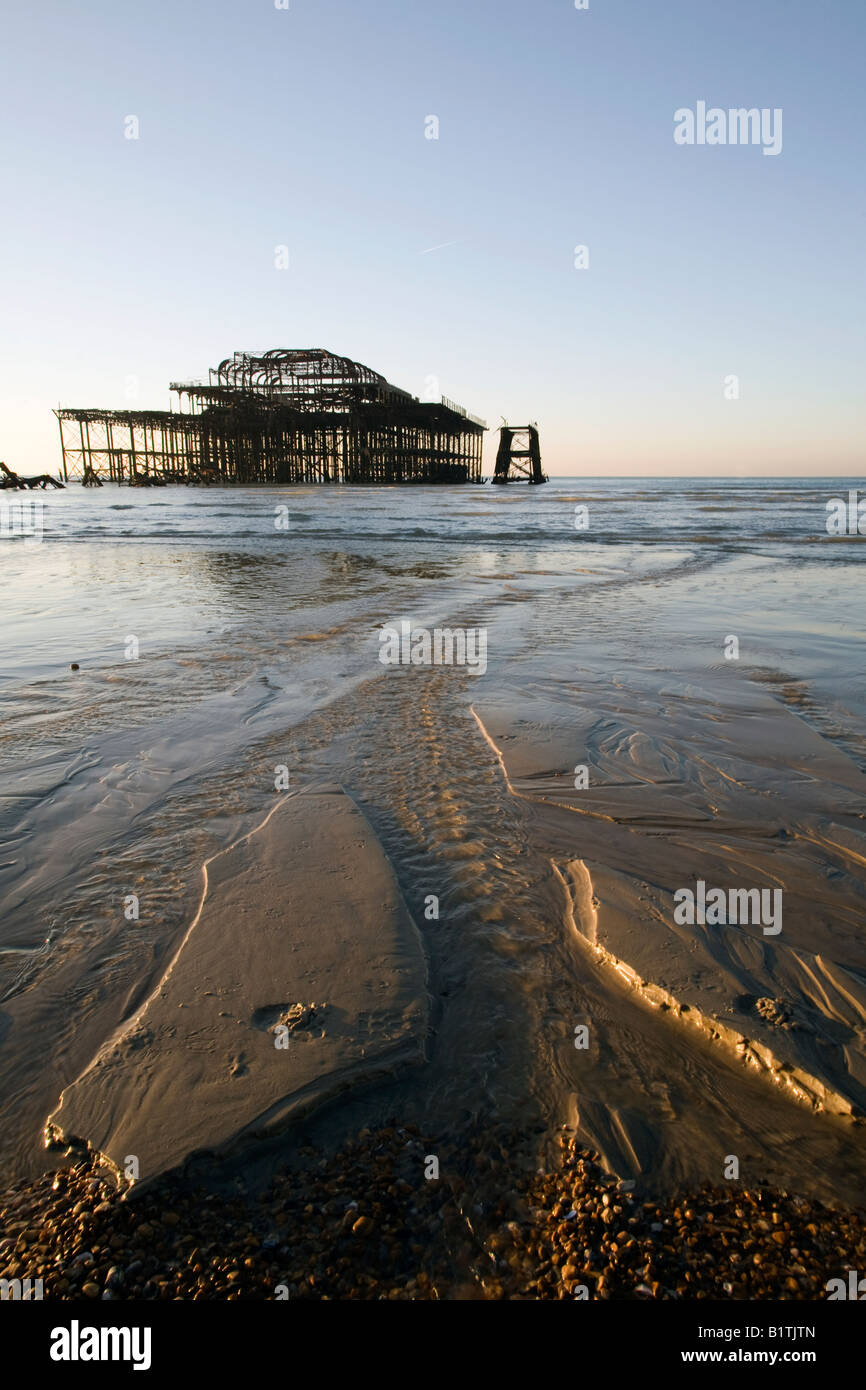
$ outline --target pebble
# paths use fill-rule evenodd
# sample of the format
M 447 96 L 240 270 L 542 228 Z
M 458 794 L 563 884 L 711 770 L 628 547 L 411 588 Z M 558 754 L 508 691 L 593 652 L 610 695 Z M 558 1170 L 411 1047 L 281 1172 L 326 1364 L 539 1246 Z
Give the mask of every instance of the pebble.
M 46 1298 L 272 1300 L 278 1284 L 285 1284 L 292 1300 L 576 1299 L 627 1300 L 657 1299 L 813 1300 L 826 1297 L 826 1282 L 852 1268 L 866 1270 L 866 1227 L 863 1216 L 766 1187 L 689 1189 L 664 1200 L 640 1192 L 637 1182 L 610 1177 L 595 1155 L 564 1135 L 558 1162 L 538 1168 L 538 1136 L 474 1132 L 452 1146 L 397 1126 L 356 1136 L 330 1157 L 305 1146 L 293 1153 L 292 1166 L 256 1198 L 231 1181 L 207 1187 L 167 1176 L 127 1201 L 129 1187 L 114 1187 L 94 1158 L 77 1149 L 64 1166 L 0 1194 L 0 1260 L 5 1278 L 45 1277 Z M 437 1182 L 424 1180 L 424 1156 L 433 1151 L 441 1158 Z

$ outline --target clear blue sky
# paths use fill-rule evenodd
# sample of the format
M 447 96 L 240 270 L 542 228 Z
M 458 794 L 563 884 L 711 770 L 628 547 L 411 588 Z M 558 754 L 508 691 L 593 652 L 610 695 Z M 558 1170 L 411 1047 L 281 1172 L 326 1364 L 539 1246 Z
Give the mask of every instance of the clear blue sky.
M 168 407 L 168 380 L 200 376 L 237 348 L 321 346 L 361 359 L 422 398 L 435 386 L 490 422 L 539 420 L 544 463 L 550 473 L 854 473 L 863 472 L 864 300 L 863 292 L 866 3 L 856 0 L 595 0 L 584 13 L 567 0 L 294 0 L 282 11 L 269 0 L 46 0 L 4 6 L 0 82 L 0 322 L 0 458 L 26 472 L 59 466 L 54 404 Z M 710 106 L 783 108 L 783 153 L 767 158 L 759 147 L 675 145 L 673 113 L 704 99 Z M 589 246 L 589 270 L 574 269 L 575 245 Z M 274 247 L 288 245 L 290 269 L 275 269 Z M 740 377 L 740 400 L 724 399 L 727 376 Z M 123 138 L 126 116 L 138 116 L 140 139 Z M 425 139 L 426 116 L 439 117 L 439 140 Z

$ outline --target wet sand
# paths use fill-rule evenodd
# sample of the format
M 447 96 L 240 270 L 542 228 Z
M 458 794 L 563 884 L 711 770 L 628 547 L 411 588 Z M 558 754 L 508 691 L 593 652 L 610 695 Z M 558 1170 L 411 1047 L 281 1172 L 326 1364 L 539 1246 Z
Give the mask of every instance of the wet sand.
M 245 1298 L 825 1298 L 827 1282 L 863 1260 L 861 1071 L 863 946 L 856 928 L 861 890 L 858 799 L 866 781 L 856 765 L 778 703 L 751 685 L 718 681 L 715 688 L 666 690 L 657 711 L 618 708 L 584 709 L 559 682 L 548 681 L 468 703 L 465 723 L 548 875 L 557 941 L 582 989 L 571 1015 L 587 1046 L 559 1052 L 556 1096 L 569 1130 L 558 1158 L 552 1122 L 510 1132 L 478 1121 L 431 1139 L 400 1122 L 424 1106 L 429 1117 L 444 1113 L 434 1061 L 425 1061 L 426 975 L 419 934 L 370 825 L 342 792 L 314 790 L 278 803 L 260 827 L 208 864 L 201 907 L 161 983 L 124 1030 L 69 1089 L 51 1120 L 55 1142 L 71 1142 L 72 1172 L 10 1196 L 8 1214 L 40 1230 L 41 1266 L 13 1228 L 8 1268 L 57 1279 L 61 1296 Z M 782 886 L 783 930 L 765 937 L 760 924 L 678 925 L 673 894 L 700 876 L 708 882 Z M 384 1104 L 398 1104 L 400 1120 L 340 1148 L 357 1107 L 376 1117 Z M 128 1153 L 141 1153 L 143 1184 L 118 1192 L 114 1183 Z M 275 1051 L 271 1031 L 296 1008 L 288 1054 Z M 72 1191 L 86 1195 L 78 1224 L 67 1224 Z M 310 1122 L 312 1139 L 300 1137 L 299 1118 L 331 1100 Z M 589 769 L 588 785 L 574 786 L 575 765 Z M 255 1180 L 268 1135 L 271 1161 Z
M 854 763 L 778 701 L 744 681 L 720 676 L 702 686 L 665 684 L 653 698 L 623 689 L 609 693 L 603 709 L 552 680 L 473 703 L 474 714 L 512 795 L 527 804 L 531 837 L 548 858 L 562 892 L 563 912 L 577 946 L 586 994 L 574 1017 L 589 1033 L 572 1113 L 586 1142 L 620 1175 L 717 1181 L 727 1154 L 740 1156 L 745 1171 L 814 1193 L 859 1201 L 863 1148 L 866 970 L 863 803 L 866 779 Z M 778 932 L 748 922 L 678 923 L 674 894 L 701 881 L 712 886 L 779 890 L 784 911 Z
M 201 1151 L 225 1151 L 244 1135 L 278 1132 L 300 1113 L 371 1077 L 389 1076 L 423 1061 L 427 1021 L 426 971 L 420 940 L 391 870 L 362 814 L 339 788 L 281 798 L 260 826 L 204 865 L 202 902 L 179 948 L 151 996 L 63 1095 L 46 1128 L 55 1146 L 81 1140 L 110 1162 L 119 1176 L 132 1168 L 139 1183 L 147 1183 Z
M 172 961 L 150 996 L 65 1091 L 48 1127 L 56 1141 L 83 1140 L 119 1167 L 134 1154 L 147 1181 L 202 1149 L 229 1150 L 246 1132 L 278 1132 L 300 1111 L 363 1084 L 373 1124 L 386 1103 L 414 1124 L 431 1121 L 455 1134 L 486 1116 L 522 1128 L 531 1116 L 550 1132 L 564 1121 L 621 1178 L 639 1178 L 653 1190 L 718 1181 L 731 1154 L 746 1181 L 772 1181 L 810 1196 L 856 1204 L 861 1191 L 866 945 L 857 929 L 863 897 L 861 812 L 866 779 L 850 759 L 754 684 L 719 677 L 701 687 L 664 688 L 654 697 L 621 691 L 590 709 L 562 681 L 548 680 L 487 697 L 465 690 L 462 728 L 525 849 L 510 869 L 543 890 L 543 909 L 523 907 L 507 884 L 491 888 L 480 911 L 489 923 L 477 946 L 515 965 L 521 986 L 560 1000 L 553 1029 L 496 996 L 511 980 L 486 979 L 454 1003 L 443 983 L 467 947 L 443 903 L 442 921 L 425 919 L 429 884 L 416 879 L 413 922 L 381 843 L 345 793 L 311 790 L 274 805 L 261 825 L 206 864 L 203 900 Z M 766 936 L 760 924 L 679 924 L 673 894 L 700 880 L 712 885 L 781 889 L 784 908 L 780 931 Z M 466 840 L 455 803 L 443 850 L 479 887 L 494 866 L 502 819 L 492 819 L 487 847 Z M 484 1031 L 494 1025 L 501 1050 L 496 1073 L 484 1073 Z M 455 1121 L 455 1100 L 476 1085 L 480 1104 Z M 428 1021 L 425 975 L 429 958 L 439 989 Z M 273 1029 L 282 1019 L 292 1027 L 287 1051 L 275 1049 Z M 423 797 L 408 789 L 407 808 L 423 812 Z M 338 741 L 327 748 L 332 771 L 343 756 Z M 588 786 L 574 787 L 576 765 L 588 769 Z

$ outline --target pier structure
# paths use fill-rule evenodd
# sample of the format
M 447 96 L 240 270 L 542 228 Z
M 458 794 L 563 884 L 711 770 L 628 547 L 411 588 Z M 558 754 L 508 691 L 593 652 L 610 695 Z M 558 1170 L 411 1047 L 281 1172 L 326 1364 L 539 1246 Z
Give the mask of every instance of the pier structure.
M 480 482 L 485 423 L 451 401 L 422 402 L 364 365 L 322 349 L 275 349 L 260 353 L 238 352 L 210 371 L 208 382 L 174 382 L 169 386 L 179 405 L 168 411 L 58 407 L 63 477 L 97 483 L 102 480 L 139 485 L 167 483 L 451 483 Z
M 542 472 L 538 431 L 535 425 L 517 426 L 503 425 L 500 430 L 500 438 L 495 465 L 493 483 L 500 484 L 516 481 L 526 481 L 531 484 L 541 484 L 547 482 L 547 476 Z

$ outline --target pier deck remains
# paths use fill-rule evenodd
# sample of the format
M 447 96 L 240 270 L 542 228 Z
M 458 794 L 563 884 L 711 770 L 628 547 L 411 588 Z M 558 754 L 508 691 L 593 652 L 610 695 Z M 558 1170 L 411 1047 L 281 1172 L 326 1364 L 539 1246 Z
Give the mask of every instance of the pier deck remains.
M 102 480 L 139 485 L 159 483 L 480 483 L 485 423 L 450 401 L 422 402 L 364 365 L 322 349 L 275 349 L 259 354 L 238 352 L 210 371 L 208 382 L 171 382 L 179 407 L 168 411 L 58 408 L 63 477 L 97 483 Z

